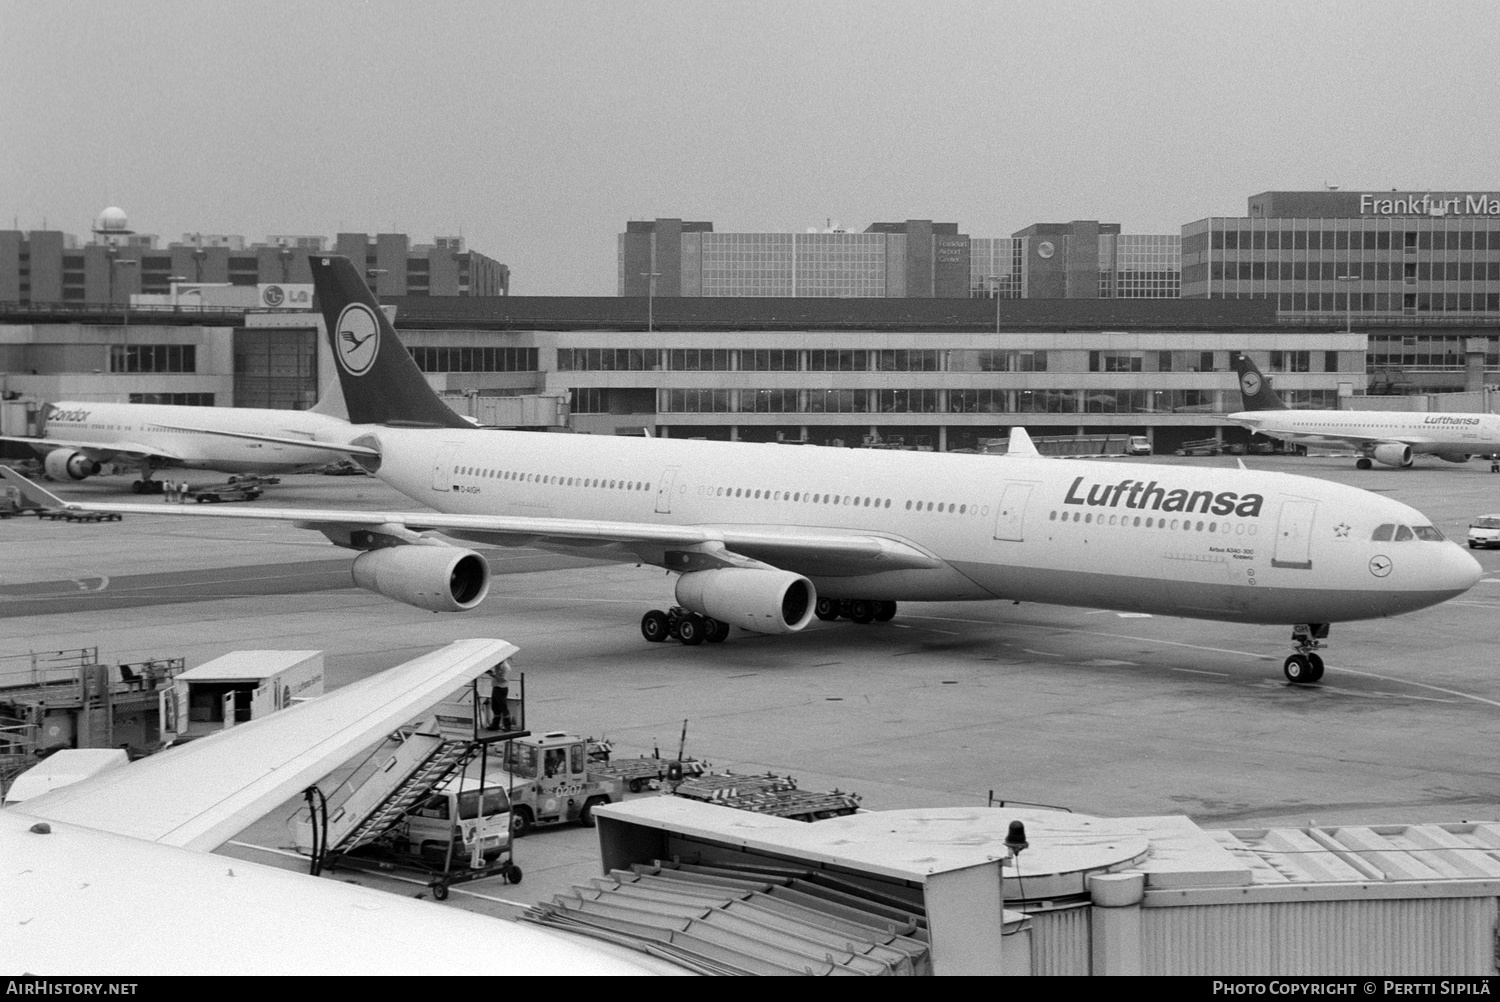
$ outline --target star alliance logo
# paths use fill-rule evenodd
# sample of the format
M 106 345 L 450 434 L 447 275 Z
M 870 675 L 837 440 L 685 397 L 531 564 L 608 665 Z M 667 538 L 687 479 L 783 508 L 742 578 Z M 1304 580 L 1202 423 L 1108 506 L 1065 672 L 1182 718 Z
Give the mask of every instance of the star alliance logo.
M 335 353 L 340 365 L 352 376 L 361 376 L 370 370 L 378 354 L 379 344 L 379 323 L 372 310 L 364 304 L 354 303 L 346 307 L 339 318 L 335 342 Z

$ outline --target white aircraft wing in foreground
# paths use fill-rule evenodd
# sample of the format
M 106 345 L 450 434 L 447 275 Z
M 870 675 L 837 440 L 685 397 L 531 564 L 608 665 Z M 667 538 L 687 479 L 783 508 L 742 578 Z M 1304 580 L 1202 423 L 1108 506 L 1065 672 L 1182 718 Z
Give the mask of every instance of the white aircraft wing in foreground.
M 502 640 L 464 640 L 323 696 L 0 811 L 0 955 L 8 969 L 40 976 L 202 974 L 616 974 L 683 973 L 653 958 L 425 901 L 206 852 L 517 649 Z
M 463 640 L 323 696 L 132 763 L 128 767 L 73 784 L 26 801 L 27 814 L 185 848 L 209 851 L 447 695 L 517 651 L 515 646 L 500 640 Z

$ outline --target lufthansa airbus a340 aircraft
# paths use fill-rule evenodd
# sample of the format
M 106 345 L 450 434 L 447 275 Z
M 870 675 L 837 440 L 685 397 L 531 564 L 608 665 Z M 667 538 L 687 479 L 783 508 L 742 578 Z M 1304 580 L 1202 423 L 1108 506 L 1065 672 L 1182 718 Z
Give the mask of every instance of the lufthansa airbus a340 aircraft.
M 1236 353 L 1233 361 L 1245 410 L 1227 415 L 1227 419 L 1258 434 L 1291 441 L 1351 447 L 1357 451 L 1356 467 L 1366 471 L 1375 462 L 1394 467 L 1411 467 L 1416 454 L 1434 455 L 1451 463 L 1465 463 L 1474 455 L 1500 452 L 1500 415 L 1481 413 L 1436 413 L 1401 411 L 1351 411 L 1320 409 L 1291 409 L 1280 399 L 1253 361 L 1243 353 Z
M 491 581 L 482 555 L 429 534 L 485 545 L 523 545 L 656 565 L 678 573 L 675 598 L 687 615 L 647 611 L 640 625 L 647 640 L 722 641 L 732 624 L 761 633 L 799 632 L 813 619 L 889 620 L 899 601 L 1014 600 L 1293 627 L 1294 652 L 1283 664 L 1289 681 L 1314 682 L 1323 672 L 1319 650 L 1332 622 L 1389 617 L 1444 601 L 1473 587 L 1482 573 L 1474 558 L 1442 536 L 1419 511 L 1377 494 L 1313 478 L 1250 470 L 1044 459 L 1019 427 L 1006 457 L 494 431 L 473 428 L 434 395 L 354 267 L 341 256 L 309 260 L 340 373 L 359 461 L 393 487 L 436 512 L 363 512 L 299 509 L 213 510 L 203 515 L 284 520 L 321 531 L 336 544 L 361 551 L 352 566 L 358 586 L 430 611 L 468 611 L 484 600 Z M 82 509 L 162 513 L 158 506 L 89 504 Z M 171 514 L 196 517 L 201 509 L 182 507 Z

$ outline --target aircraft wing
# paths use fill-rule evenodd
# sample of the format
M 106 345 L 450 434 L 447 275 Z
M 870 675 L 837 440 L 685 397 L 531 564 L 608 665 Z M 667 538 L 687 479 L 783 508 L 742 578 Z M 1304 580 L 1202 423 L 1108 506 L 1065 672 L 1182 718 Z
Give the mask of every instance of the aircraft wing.
M 138 443 L 118 442 L 102 445 L 97 442 L 80 441 L 63 439 L 13 436 L 0 436 L 0 441 L 20 442 L 41 448 L 72 448 L 83 452 L 97 462 L 109 462 L 113 457 L 122 455 L 137 458 L 153 457 L 181 461 L 184 457 L 177 453 L 154 446 L 149 447 Z
M 299 438 L 272 436 L 260 434 L 181 426 L 160 425 L 160 427 L 173 431 L 210 435 L 312 449 L 347 455 L 376 457 L 380 455 L 379 450 L 359 445 L 333 443 Z
M 518 650 L 504 640 L 472 639 L 453 642 L 446 647 L 320 697 L 25 801 L 25 812 L 33 816 L 204 852 L 216 847 L 283 802 Z
M 216 517 L 282 521 L 323 532 L 336 542 L 347 542 L 350 532 L 361 531 L 390 534 L 438 532 L 474 543 L 497 546 L 531 546 L 598 550 L 601 557 L 630 556 L 659 563 L 668 551 L 698 551 L 703 563 L 683 564 L 684 569 L 732 565 L 736 554 L 800 573 L 839 575 L 874 573 L 881 570 L 942 567 L 942 560 L 904 541 L 877 535 L 768 526 L 682 525 L 516 516 L 463 515 L 432 512 L 384 512 L 273 508 L 233 509 L 117 503 L 74 503 L 63 500 L 14 472 L 0 467 L 0 475 L 16 484 L 27 496 L 46 506 L 77 510 L 193 517 Z

